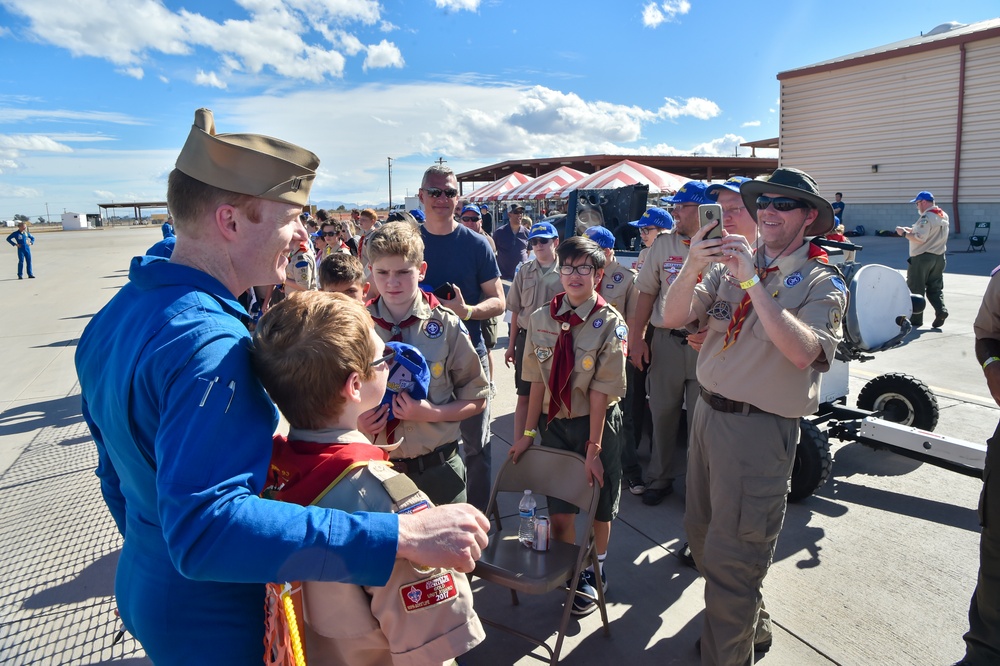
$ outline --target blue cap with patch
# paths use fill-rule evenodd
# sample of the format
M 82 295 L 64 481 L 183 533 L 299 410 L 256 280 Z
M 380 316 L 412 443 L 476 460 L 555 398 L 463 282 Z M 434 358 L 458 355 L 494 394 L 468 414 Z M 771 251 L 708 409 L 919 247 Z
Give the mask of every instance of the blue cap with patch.
M 467 205 L 463 207 L 461 214 L 470 213 L 475 214 L 477 217 L 481 217 L 480 209 L 474 205 Z
M 918 201 L 928 201 L 933 202 L 934 198 L 931 192 L 927 191 L 922 191 L 917 194 L 915 198 L 910 201 L 910 203 L 914 203 Z
M 586 229 L 584 233 L 589 238 L 598 244 L 602 249 L 610 249 L 614 248 L 615 242 L 615 236 L 610 230 L 602 226 L 594 226 Z
M 401 392 L 406 391 L 415 399 L 420 400 L 427 398 L 430 379 L 430 371 L 426 359 L 416 347 L 400 342 L 387 342 L 386 346 L 395 351 L 395 358 L 389 361 L 389 374 L 386 386 L 386 390 L 380 405 L 389 404 L 389 419 L 395 418 L 392 405 L 394 396 Z
M 713 184 L 706 187 L 704 195 L 712 201 L 717 201 L 720 190 L 724 188 L 739 194 L 741 184 L 752 179 L 741 176 L 734 176 L 721 183 Z
M 558 233 L 552 224 L 545 222 L 537 222 L 531 226 L 528 237 L 529 240 L 536 238 L 554 238 L 558 237 Z
M 639 219 L 628 223 L 632 226 L 639 227 L 655 226 L 665 229 L 672 229 L 674 225 L 674 221 L 670 213 L 664 209 L 660 208 L 650 208 Z
M 688 203 L 703 204 L 712 203 L 714 202 L 706 197 L 705 192 L 707 186 L 700 181 L 689 181 L 678 190 L 674 195 L 667 197 L 663 197 L 659 200 L 664 203 L 675 204 Z

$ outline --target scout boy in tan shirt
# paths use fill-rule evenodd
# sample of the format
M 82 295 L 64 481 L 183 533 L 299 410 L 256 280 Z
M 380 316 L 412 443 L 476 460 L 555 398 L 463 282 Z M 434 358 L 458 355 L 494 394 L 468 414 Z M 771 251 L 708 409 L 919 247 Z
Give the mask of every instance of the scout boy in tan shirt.
M 427 271 L 423 256 L 424 245 L 418 228 L 406 222 L 394 222 L 380 226 L 367 241 L 372 277 L 379 296 L 368 303 L 368 309 L 376 323 L 376 329 L 383 340 L 404 342 L 417 348 L 425 358 L 431 375 L 427 400 L 415 400 L 405 390 L 394 397 L 392 408 L 395 419 L 388 419 L 389 405 L 384 405 L 365 414 L 359 424 L 362 431 L 373 435 L 375 445 L 397 444 L 390 456 L 395 468 L 406 475 L 437 504 L 464 502 L 466 498 L 466 474 L 464 464 L 457 452 L 461 421 L 482 411 L 489 391 L 489 384 L 467 330 L 457 315 L 440 304 L 435 296 L 421 291 L 418 286 Z
M 626 393 L 625 363 L 628 330 L 624 318 L 594 291 L 602 277 L 606 260 L 603 250 L 590 239 L 575 236 L 564 241 L 557 250 L 562 285 L 565 291 L 530 316 L 522 377 L 532 383 L 525 431 L 508 453 L 516 461 L 533 442 L 540 428 L 542 445 L 576 452 L 585 456 L 588 475 L 602 487 L 594 527 L 601 574 L 589 569 L 581 574 L 572 610 L 574 615 L 587 615 L 596 608 L 596 585 L 607 586 L 603 565 L 610 537 L 611 522 L 617 515 L 621 481 L 621 413 L 617 403 Z M 577 507 L 550 497 L 548 501 L 554 538 L 571 544 L 575 541 L 574 520 Z
M 562 291 L 556 252 L 559 242 L 558 233 L 551 223 L 540 222 L 533 225 L 529 232 L 528 243 L 536 258 L 523 264 L 515 275 L 507 297 L 507 310 L 511 312 L 511 334 L 504 358 L 507 367 L 514 363 L 517 400 L 514 419 L 514 430 L 515 436 L 523 431 L 527 414 L 531 382 L 523 380 L 523 357 L 529 316 L 539 308 L 548 304 L 556 294 Z

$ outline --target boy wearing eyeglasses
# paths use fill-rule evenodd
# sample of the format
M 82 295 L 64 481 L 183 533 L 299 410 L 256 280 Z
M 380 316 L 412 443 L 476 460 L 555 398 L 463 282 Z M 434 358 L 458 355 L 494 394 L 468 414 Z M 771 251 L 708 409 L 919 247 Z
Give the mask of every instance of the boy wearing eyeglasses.
M 596 608 L 597 584 L 607 589 L 604 563 L 610 538 L 611 522 L 617 515 L 621 489 L 621 414 L 618 403 L 626 394 L 625 362 L 628 333 L 624 318 L 595 291 L 603 276 L 606 259 L 603 250 L 593 241 L 580 235 L 564 240 L 557 250 L 562 292 L 528 318 L 522 378 L 531 383 L 525 430 L 508 452 L 516 462 L 541 431 L 541 445 L 575 452 L 585 456 L 588 481 L 600 485 L 601 489 L 594 526 L 596 547 L 601 570 L 598 574 L 590 568 L 581 574 L 571 612 L 579 616 L 590 614 Z M 553 538 L 568 543 L 575 543 L 574 517 L 579 508 L 550 496 L 548 500 Z
M 264 497 L 293 503 L 341 509 L 349 512 L 412 513 L 431 507 L 428 498 L 389 467 L 387 449 L 372 445 L 357 428 L 358 416 L 378 405 L 386 389 L 389 363 L 385 345 L 375 332 L 372 319 L 361 303 L 341 294 L 310 292 L 288 298 L 271 309 L 262 319 L 255 332 L 251 358 L 263 385 L 291 425 L 288 437 L 275 436 Z M 449 662 L 481 642 L 486 637 L 473 607 L 472 591 L 464 574 L 445 569 L 419 570 L 408 560 L 396 559 L 388 583 L 380 587 L 328 582 L 302 582 L 301 602 L 296 609 L 304 648 L 310 662 L 391 665 L 396 657 L 427 664 Z M 301 363 L 302 354 L 315 354 L 320 363 Z M 265 642 L 269 651 L 279 649 L 272 635 Z M 269 626 L 281 618 L 269 608 Z
M 425 276 L 424 245 L 419 228 L 404 222 L 393 222 L 381 226 L 369 238 L 372 278 L 380 295 L 367 304 L 379 335 L 385 341 L 402 342 L 416 347 L 425 357 L 431 375 L 427 399 L 416 400 L 405 390 L 393 398 L 391 420 L 387 404 L 365 413 L 359 423 L 362 431 L 371 434 L 375 443 L 386 446 L 394 445 L 391 456 L 394 467 L 407 476 L 437 504 L 464 502 L 466 498 L 466 467 L 458 451 L 461 420 L 482 413 L 489 391 L 488 379 L 466 328 L 456 314 L 440 303 L 434 294 L 421 291 L 418 286 Z
M 511 312 L 511 330 L 514 334 L 510 336 L 504 358 L 507 368 L 513 363 L 515 371 L 515 386 L 517 398 L 514 419 L 514 432 L 516 437 L 523 432 L 527 414 L 531 383 L 523 379 L 523 357 L 529 317 L 534 312 L 550 302 L 555 295 L 563 290 L 559 273 L 556 252 L 559 244 L 558 233 L 551 223 L 538 222 L 529 231 L 528 241 L 535 258 L 523 264 L 515 276 L 507 296 L 507 310 Z

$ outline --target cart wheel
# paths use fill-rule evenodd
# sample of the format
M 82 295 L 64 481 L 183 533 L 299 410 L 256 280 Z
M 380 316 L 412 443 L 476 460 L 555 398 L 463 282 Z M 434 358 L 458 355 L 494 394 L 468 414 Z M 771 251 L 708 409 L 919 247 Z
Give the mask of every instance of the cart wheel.
M 791 487 L 787 501 L 797 502 L 810 496 L 826 482 L 832 470 L 833 461 L 827 434 L 807 419 L 800 419 L 800 438 L 797 448 L 791 480 Z
M 859 408 L 878 413 L 886 420 L 927 431 L 933 431 L 938 422 L 939 410 L 936 398 L 933 393 L 924 382 L 914 377 L 900 373 L 890 373 L 876 377 L 868 382 L 858 395 L 857 404 Z

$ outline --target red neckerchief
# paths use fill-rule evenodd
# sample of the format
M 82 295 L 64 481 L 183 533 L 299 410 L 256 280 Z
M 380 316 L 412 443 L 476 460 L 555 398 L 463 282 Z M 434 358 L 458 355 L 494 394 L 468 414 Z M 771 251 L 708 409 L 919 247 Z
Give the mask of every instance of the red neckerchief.
M 391 332 L 390 342 L 402 342 L 402 330 L 416 323 L 420 320 L 415 314 L 411 314 L 399 324 L 392 323 L 372 313 L 373 321 L 380 327 Z M 438 307 L 440 303 L 435 295 L 430 293 L 419 290 L 420 294 L 432 310 Z M 377 305 L 380 300 L 380 296 L 368 302 L 368 306 Z
M 596 302 L 586 319 L 581 318 L 573 308 L 564 313 L 558 314 L 566 293 L 562 292 L 554 297 L 549 306 L 549 315 L 556 321 L 561 323 L 560 332 L 554 349 L 553 360 L 548 383 L 551 395 L 548 411 L 548 422 L 551 422 L 559 411 L 561 405 L 566 407 L 567 411 L 571 411 L 571 402 L 572 390 L 569 380 L 575 364 L 575 356 L 572 333 L 572 327 L 582 324 L 600 308 L 606 305 L 605 299 L 595 292 Z
M 266 497 L 305 506 L 312 504 L 353 464 L 359 461 L 388 461 L 388 454 L 382 449 L 367 443 L 322 443 L 288 440 L 279 434 L 273 438 L 273 452 L 264 493 Z
M 752 302 L 749 292 L 746 291 L 732 317 L 727 329 L 722 350 L 726 349 L 735 343 L 742 329 L 745 320 L 752 310 Z M 824 264 L 828 264 L 828 253 L 817 245 L 810 243 L 807 260 L 813 259 Z M 766 279 L 769 274 L 778 270 L 778 266 L 774 266 L 756 270 L 762 282 Z

